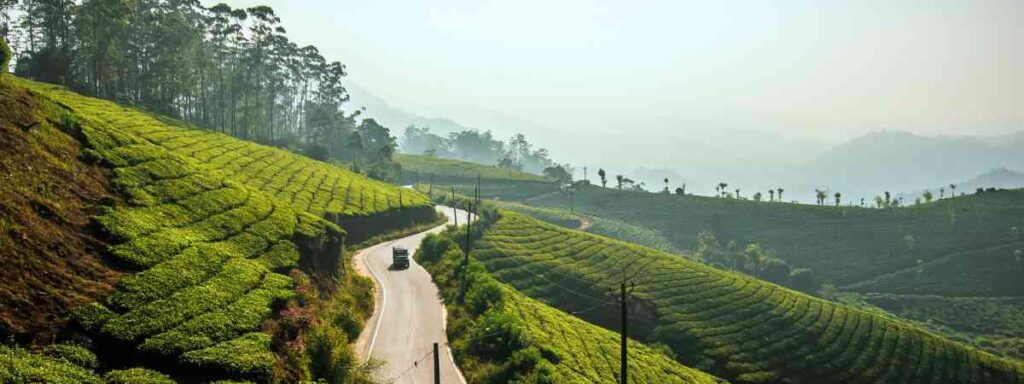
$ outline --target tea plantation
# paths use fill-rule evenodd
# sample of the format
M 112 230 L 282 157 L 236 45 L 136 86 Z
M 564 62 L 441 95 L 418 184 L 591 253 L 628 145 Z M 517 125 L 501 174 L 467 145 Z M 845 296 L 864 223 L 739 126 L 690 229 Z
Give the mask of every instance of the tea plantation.
M 659 231 L 678 249 L 695 249 L 697 234 L 709 230 L 723 242 L 734 241 L 740 244 L 757 243 L 794 267 L 812 269 L 818 286 L 830 281 L 837 286 L 844 286 L 917 266 L 917 261 L 928 262 L 957 254 L 966 255 L 1013 243 L 1012 227 L 1024 228 L 1024 190 L 1009 190 L 948 198 L 916 206 L 882 209 L 841 206 L 822 206 L 776 202 L 761 202 L 704 196 L 642 193 L 589 186 L 576 193 L 573 202 L 578 213 L 607 218 Z M 1012 251 L 1002 253 L 1003 258 L 970 264 L 979 275 L 1012 268 L 1021 273 L 1024 267 L 1015 262 Z M 570 204 L 565 194 L 550 194 L 529 201 L 531 205 L 566 209 Z M 964 294 L 973 294 L 982 289 L 975 284 L 964 286 L 949 284 L 942 289 L 945 293 L 962 289 Z M 992 290 L 998 295 L 1019 295 L 1019 285 L 1001 284 L 1017 290 Z M 915 289 L 915 293 L 929 293 L 923 289 Z
M 181 127 L 178 123 L 105 101 L 83 97 L 58 87 L 7 77 L 10 86 L 26 88 L 36 99 L 36 114 L 87 144 L 84 156 L 111 169 L 113 184 L 126 203 L 109 206 L 94 222 L 112 241 L 110 261 L 129 272 L 104 299 L 75 310 L 76 323 L 93 336 L 108 357 L 114 351 L 118 364 L 138 362 L 210 378 L 240 378 L 264 381 L 272 379 L 280 360 L 272 344 L 278 341 L 264 327 L 284 301 L 295 296 L 293 279 L 284 274 L 298 266 L 319 275 L 334 276 L 341 272 L 341 253 L 346 231 L 328 220 L 343 222 L 348 218 L 427 212 L 433 215 L 432 205 L 425 195 L 366 178 L 343 169 L 275 149 L 200 130 Z M 14 349 L 4 350 L 4 375 L 32 375 L 37 357 Z M 54 369 L 43 369 L 56 379 L 38 378 L 42 381 L 90 382 L 94 375 L 56 364 Z M 137 371 L 111 374 L 131 382 Z
M 494 279 L 475 260 L 464 276 L 462 252 L 451 238 L 459 233 L 448 232 L 439 236 L 433 235 L 426 238 L 416 259 L 430 271 L 441 290 L 449 309 L 451 323 L 448 332 L 453 352 L 469 382 L 507 382 L 514 379 L 520 382 L 591 383 L 616 383 L 619 372 L 619 335 L 537 301 Z M 707 374 L 682 365 L 665 355 L 630 339 L 628 348 L 629 360 L 629 381 L 637 383 L 716 383 L 720 380 Z
M 683 362 L 734 382 L 784 382 L 815 383 L 836 382 L 993 383 L 1024 382 L 1024 365 L 1017 361 L 1001 358 L 941 337 L 910 324 L 821 300 L 769 283 L 702 265 L 667 253 L 547 224 L 516 213 L 503 212 L 477 243 L 474 255 L 500 280 L 545 303 L 570 312 L 588 308 L 625 278 L 636 284 L 634 295 L 642 304 L 636 311 L 637 324 L 650 323 L 641 338 L 669 344 Z M 580 315 L 594 323 L 609 325 L 608 314 L 597 311 Z

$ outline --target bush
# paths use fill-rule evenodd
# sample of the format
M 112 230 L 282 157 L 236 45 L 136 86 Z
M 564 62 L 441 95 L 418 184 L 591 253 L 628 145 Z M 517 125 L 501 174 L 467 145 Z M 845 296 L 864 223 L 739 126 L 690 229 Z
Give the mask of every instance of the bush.
M 132 369 L 117 370 L 108 372 L 104 377 L 107 384 L 173 384 L 176 382 L 169 377 L 159 372 L 142 368 L 130 368 Z
M 96 369 L 99 365 L 98 359 L 94 353 L 86 348 L 78 345 L 70 344 L 55 344 L 46 347 L 43 351 L 44 355 L 59 359 L 83 368 L 92 369 Z
M 357 365 L 357 361 L 348 345 L 348 339 L 343 331 L 331 326 L 321 326 L 312 329 L 307 336 L 307 355 L 310 360 L 310 369 L 314 379 L 323 380 L 332 384 L 345 382 L 350 373 Z

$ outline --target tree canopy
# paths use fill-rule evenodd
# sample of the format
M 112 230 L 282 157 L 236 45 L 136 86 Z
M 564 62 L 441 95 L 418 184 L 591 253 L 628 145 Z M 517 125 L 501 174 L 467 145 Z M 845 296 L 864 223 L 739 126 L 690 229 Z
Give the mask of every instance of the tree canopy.
M 191 124 L 257 142 L 295 149 L 310 154 L 327 154 L 358 169 L 395 167 L 389 156 L 396 144 L 386 129 L 375 122 L 360 122 L 359 112 L 347 113 L 340 107 L 350 98 L 341 81 L 347 74 L 344 64 L 324 58 L 315 46 L 298 44 L 290 40 L 273 9 L 266 6 L 233 9 L 224 3 L 206 7 L 195 0 L 142 0 L 131 2 L 112 0 L 25 0 L 19 1 L 1 0 L 0 5 L 0 35 L 12 43 L 18 76 L 64 85 L 82 94 L 105 98 L 183 120 Z M 384 151 L 380 145 L 392 145 Z

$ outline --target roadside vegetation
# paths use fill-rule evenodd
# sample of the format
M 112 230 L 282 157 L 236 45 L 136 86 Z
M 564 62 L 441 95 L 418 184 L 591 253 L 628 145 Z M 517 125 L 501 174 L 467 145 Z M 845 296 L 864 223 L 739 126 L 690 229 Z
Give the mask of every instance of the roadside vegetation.
M 512 212 L 503 212 L 476 243 L 473 254 L 498 279 L 539 300 L 568 312 L 582 311 L 600 303 L 598 299 L 621 281 L 636 282 L 634 296 L 644 304 L 636 310 L 638 338 L 666 343 L 684 363 L 735 382 L 860 382 L 883 381 L 931 383 L 1003 383 L 1024 381 L 1024 365 L 946 339 L 915 325 L 809 296 L 739 274 L 724 271 L 655 250 L 557 227 Z M 593 311 L 579 316 L 608 328 L 614 325 L 607 311 Z

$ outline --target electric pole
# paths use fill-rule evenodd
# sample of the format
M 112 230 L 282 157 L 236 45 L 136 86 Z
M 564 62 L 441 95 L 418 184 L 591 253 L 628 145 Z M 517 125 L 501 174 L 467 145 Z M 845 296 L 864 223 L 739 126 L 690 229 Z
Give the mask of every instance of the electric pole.
M 620 342 L 620 384 L 627 384 L 627 372 L 628 368 L 627 357 L 627 338 L 628 326 L 627 317 L 628 315 L 626 299 L 626 284 L 624 280 L 620 286 L 620 295 L 621 319 Z
M 465 245 L 464 261 L 464 265 L 468 266 L 468 261 L 470 250 L 470 231 L 472 220 L 472 215 L 473 205 L 471 201 L 467 213 L 468 213 L 467 217 Z
M 455 202 L 456 195 L 455 194 L 455 189 L 453 185 L 451 188 L 452 195 L 452 199 L 451 206 L 452 204 L 454 223 L 455 227 L 459 226 L 458 225 L 458 221 L 457 210 Z
M 433 345 L 433 360 L 434 384 L 441 384 L 440 374 L 439 351 L 439 345 L 436 341 Z
M 431 199 L 433 197 L 432 195 L 432 191 L 434 184 L 434 175 L 432 172 L 430 175 L 430 184 L 428 190 L 428 195 Z

